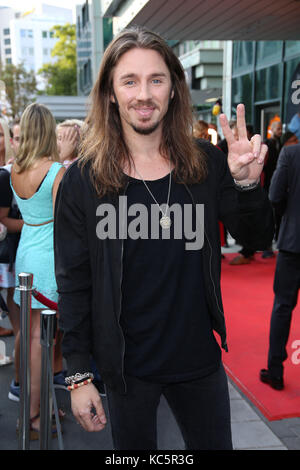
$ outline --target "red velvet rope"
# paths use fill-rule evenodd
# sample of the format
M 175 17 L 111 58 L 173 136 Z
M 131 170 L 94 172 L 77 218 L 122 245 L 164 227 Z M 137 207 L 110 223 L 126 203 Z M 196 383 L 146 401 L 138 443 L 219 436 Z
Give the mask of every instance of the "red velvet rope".
M 37 301 L 38 301 L 47 307 L 52 310 L 58 310 L 58 304 L 50 300 L 44 296 L 39 292 L 35 289 L 32 292 L 32 294 Z

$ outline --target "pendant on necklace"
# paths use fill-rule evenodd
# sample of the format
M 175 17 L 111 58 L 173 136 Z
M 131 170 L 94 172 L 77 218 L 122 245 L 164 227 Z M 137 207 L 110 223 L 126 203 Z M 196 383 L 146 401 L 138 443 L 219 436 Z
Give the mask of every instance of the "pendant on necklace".
M 169 217 L 165 215 L 166 216 L 163 216 L 160 220 L 160 224 L 163 229 L 169 229 L 171 226 L 171 222 L 172 224 L 170 217 Z

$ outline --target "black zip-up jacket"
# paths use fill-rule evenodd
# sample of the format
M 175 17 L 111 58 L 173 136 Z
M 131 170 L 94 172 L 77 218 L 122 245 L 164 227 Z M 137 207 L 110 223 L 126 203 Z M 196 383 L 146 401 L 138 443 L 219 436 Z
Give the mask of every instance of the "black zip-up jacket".
M 126 194 L 127 185 L 121 193 L 114 196 L 107 195 L 100 200 L 90 180 L 88 165 L 82 171 L 76 161 L 65 174 L 59 188 L 56 200 L 54 233 L 55 241 L 55 257 L 56 275 L 59 297 L 58 307 L 60 329 L 64 332 L 63 345 L 63 354 L 67 361 L 68 374 L 91 371 L 90 355 L 94 357 L 99 371 L 105 384 L 125 394 L 126 386 L 123 372 L 125 344 L 120 322 L 122 295 L 121 291 L 123 251 L 124 239 L 98 239 L 96 233 L 96 226 L 100 219 L 96 214 L 97 208 L 101 203 L 109 203 L 115 205 L 118 222 L 118 196 Z M 220 150 L 205 141 L 199 141 L 207 156 L 208 174 L 204 182 L 185 186 L 194 204 L 204 204 L 204 215 L 205 237 L 203 248 L 203 268 L 207 302 L 214 330 L 220 335 L 222 346 L 227 351 L 226 332 L 220 285 L 221 261 L 220 241 L 218 221 L 222 221 L 234 238 L 256 250 L 263 249 L 271 243 L 274 231 L 273 215 L 271 206 L 264 190 L 260 187 L 251 191 L 242 192 L 236 189 L 224 155 Z

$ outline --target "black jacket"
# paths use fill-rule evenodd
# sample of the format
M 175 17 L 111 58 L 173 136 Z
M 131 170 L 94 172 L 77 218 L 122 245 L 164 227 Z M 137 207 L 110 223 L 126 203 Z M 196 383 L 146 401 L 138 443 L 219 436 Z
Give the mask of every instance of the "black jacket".
M 126 389 L 123 373 L 124 351 L 125 347 L 123 333 L 120 326 L 123 240 L 99 240 L 96 235 L 96 226 L 99 219 L 96 215 L 96 210 L 99 204 L 106 202 L 114 205 L 118 214 L 118 195 L 113 197 L 107 196 L 99 200 L 89 178 L 88 166 L 84 169 L 83 176 L 77 162 L 68 169 L 60 185 L 56 201 L 55 224 L 54 230 L 56 274 L 59 296 L 59 307 L 60 327 L 64 332 L 63 353 L 67 361 L 69 374 L 90 370 L 90 353 L 95 358 L 100 374 L 107 385 L 122 392 Z M 272 240 L 274 230 L 272 209 L 264 190 L 259 187 L 253 191 L 241 192 L 235 188 L 224 153 L 203 140 L 201 144 L 207 155 L 208 175 L 204 183 L 185 186 L 194 204 L 204 204 L 205 238 L 203 249 L 203 256 L 206 296 L 214 330 L 220 335 L 223 349 L 227 350 L 225 322 L 220 288 L 221 256 L 218 220 L 223 221 L 233 237 L 243 241 L 257 250 L 269 245 Z M 122 193 L 126 195 L 126 187 Z
M 269 193 L 269 197 L 274 207 L 276 220 L 281 220 L 278 241 L 277 245 L 278 249 L 300 254 L 300 210 L 299 206 L 300 202 L 300 144 L 290 146 L 283 147 L 280 153 L 276 169 L 272 179 Z

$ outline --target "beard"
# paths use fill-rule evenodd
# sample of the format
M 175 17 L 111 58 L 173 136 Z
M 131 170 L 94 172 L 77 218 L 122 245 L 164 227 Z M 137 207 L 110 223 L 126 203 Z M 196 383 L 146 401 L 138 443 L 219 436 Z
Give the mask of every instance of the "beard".
M 141 135 L 149 135 L 156 131 L 160 124 L 160 121 L 157 121 L 157 122 L 153 124 L 149 127 L 139 127 L 130 122 L 130 124 L 133 130 L 137 133 Z

